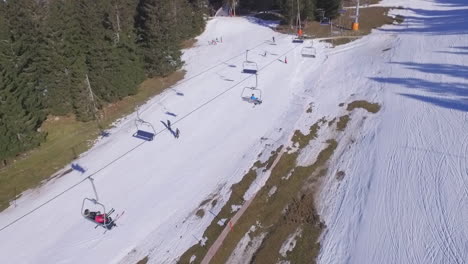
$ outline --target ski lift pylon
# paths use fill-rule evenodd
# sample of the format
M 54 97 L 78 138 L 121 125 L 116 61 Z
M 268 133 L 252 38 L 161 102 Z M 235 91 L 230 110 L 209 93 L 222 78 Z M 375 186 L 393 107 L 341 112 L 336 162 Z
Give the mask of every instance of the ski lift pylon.
M 303 35 L 303 31 L 301 23 L 300 12 L 299 0 L 297 0 L 297 11 L 296 22 L 297 34 L 295 38 L 293 38 L 292 42 L 295 43 L 302 43 L 304 42 Z
M 138 108 L 137 111 L 137 117 L 135 121 L 135 125 L 137 129 L 136 133 L 133 134 L 133 137 L 148 141 L 152 141 L 153 140 L 156 133 L 154 128 L 152 124 L 141 119 L 139 113 Z M 143 127 L 147 127 L 144 131 Z

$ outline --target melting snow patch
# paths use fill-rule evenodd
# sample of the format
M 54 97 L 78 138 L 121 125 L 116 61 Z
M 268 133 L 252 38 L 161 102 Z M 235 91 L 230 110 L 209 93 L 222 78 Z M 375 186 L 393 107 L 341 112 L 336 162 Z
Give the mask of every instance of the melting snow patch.
M 250 233 L 255 231 L 257 227 L 252 226 L 249 231 L 243 237 L 239 242 L 226 263 L 250 263 L 253 256 L 257 250 L 260 246 L 267 233 L 262 233 L 255 237 L 251 238 Z
M 243 205 L 231 205 L 231 212 L 235 212 L 239 210 L 242 206 Z
M 268 197 L 270 197 L 276 192 L 277 188 L 277 186 L 273 186 L 270 190 L 268 194 Z
M 227 220 L 227 218 L 224 218 L 220 220 L 216 223 L 221 226 L 225 226 L 225 224 Z
M 296 245 L 296 237 L 300 237 L 302 232 L 302 228 L 298 228 L 295 232 L 288 237 L 282 245 L 279 252 L 281 256 L 285 258 L 287 257 L 287 253 L 292 251 Z
M 200 245 L 203 246 L 207 245 L 206 244 L 206 241 L 209 239 L 207 237 L 203 237 L 200 241 Z
M 288 173 L 288 175 L 282 177 L 281 179 L 284 180 L 288 180 L 293 173 L 294 173 L 294 169 L 292 170 Z

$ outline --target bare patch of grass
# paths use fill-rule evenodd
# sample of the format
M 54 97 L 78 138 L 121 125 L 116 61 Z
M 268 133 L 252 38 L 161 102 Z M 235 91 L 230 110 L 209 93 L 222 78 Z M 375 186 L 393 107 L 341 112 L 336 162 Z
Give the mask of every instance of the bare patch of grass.
M 349 104 L 348 103 L 347 110 L 350 111 L 351 111 L 357 108 L 362 108 L 366 110 L 371 113 L 377 113 L 381 108 L 381 106 L 377 103 L 372 103 L 362 100 L 357 100 L 359 101 L 355 101 Z
M 284 154 L 265 185 L 259 192 L 247 210 L 235 226 L 235 232 L 230 232 L 211 263 L 225 263 L 240 240 L 250 227 L 258 222 L 264 227 L 261 231 L 268 233 L 254 256 L 255 263 L 276 263 L 280 258 L 279 249 L 288 236 L 301 226 L 307 226 L 306 241 L 296 246 L 298 262 L 290 263 L 314 263 L 319 250 L 318 239 L 323 230 L 324 226 L 315 210 L 313 190 L 303 185 L 312 177 L 320 177 L 323 172 L 320 168 L 324 166 L 333 153 L 337 145 L 337 141 L 329 140 L 327 147 L 320 152 L 315 163 L 309 166 L 297 166 L 298 152 Z M 277 191 L 270 198 L 269 191 L 272 186 L 278 186 Z M 282 180 L 282 178 L 294 169 L 294 171 L 289 180 Z
M 312 139 L 316 138 L 318 130 L 319 130 L 320 126 L 319 121 L 318 122 L 311 126 L 307 135 L 304 135 L 300 130 L 296 130 L 293 136 L 292 140 L 293 144 L 298 144 L 299 148 L 302 148 L 306 146 Z
M 337 123 L 337 130 L 340 131 L 344 131 L 347 125 L 350 120 L 350 119 L 349 115 L 345 115 L 340 117 L 338 122 Z
M 146 257 L 138 261 L 136 264 L 147 264 L 149 260 L 148 256 L 146 256 Z
M 196 215 L 197 217 L 202 218 L 203 218 L 205 214 L 205 210 L 201 208 L 197 210 Z
M 339 181 L 343 180 L 345 176 L 345 172 L 343 171 L 338 171 L 336 174 L 336 179 Z
M 196 259 L 194 263 L 200 263 L 204 256 L 225 227 L 218 224 L 221 219 L 231 219 L 235 214 L 231 209 L 233 205 L 241 205 L 245 202 L 243 196 L 255 180 L 257 176 L 256 170 L 262 168 L 266 169 L 271 167 L 274 161 L 282 150 L 283 146 L 280 146 L 279 148 L 272 152 L 272 154 L 266 162 L 262 163 L 259 161 L 255 162 L 252 167 L 242 179 L 242 180 L 231 187 L 232 192 L 227 202 L 205 231 L 203 237 L 207 238 L 205 245 L 201 245 L 201 243 L 196 244 L 186 251 L 179 259 L 178 263 L 189 263 L 192 256 L 196 256 Z
M 405 18 L 403 17 L 405 16 L 400 15 L 396 15 L 394 19 L 394 20 L 399 24 L 403 23 Z
M 186 40 L 182 42 L 181 47 L 183 49 L 188 49 L 194 47 L 197 42 L 197 39 L 193 38 L 192 39 Z

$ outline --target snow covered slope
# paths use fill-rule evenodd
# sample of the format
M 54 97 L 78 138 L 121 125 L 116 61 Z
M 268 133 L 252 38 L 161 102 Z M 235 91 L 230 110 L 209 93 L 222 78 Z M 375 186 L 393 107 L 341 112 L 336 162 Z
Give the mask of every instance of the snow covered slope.
M 350 93 L 354 93 L 356 97 L 382 103 L 383 109 L 375 116 L 362 122 L 362 116 L 367 115 L 363 109 L 352 115 L 355 132 L 347 137 L 355 142 L 334 161 L 335 169 L 345 171 L 346 177 L 340 182 L 331 175 L 322 192 L 321 209 L 327 225 L 319 263 L 356 263 L 360 264 L 387 263 L 468 263 L 468 257 L 468 51 L 468 0 L 422 1 L 387 1 L 383 4 L 405 6 L 406 10 L 396 10 L 392 13 L 404 15 L 406 19 L 402 25 L 388 26 L 353 44 L 359 47 L 329 58 L 329 70 L 323 74 L 336 76 L 339 82 L 345 79 L 350 81 Z M 348 72 L 340 78 L 336 73 Z
M 303 59 L 300 54 L 300 45 L 291 43 L 291 37 L 274 33 L 270 28 L 252 19 L 238 18 L 216 18 L 208 23 L 207 30 L 199 39 L 197 46 L 184 54 L 187 73 L 186 78 L 170 90 L 151 100 L 140 109 L 140 116 L 156 128 L 157 134 L 153 142 L 145 142 L 131 136 L 137 131 L 134 125 L 135 114 L 120 121 L 109 137 L 99 141 L 93 149 L 83 155 L 77 162 L 87 170 L 83 175 L 76 172 L 54 179 L 42 187 L 25 193 L 17 202 L 17 208 L 11 207 L 0 214 L 0 263 L 134 263 L 147 255 L 157 263 L 173 263 L 178 256 L 198 240 L 212 219 L 211 214 L 201 220 L 193 215 L 201 202 L 212 195 L 217 195 L 218 205 L 213 211 L 219 210 L 232 184 L 238 181 L 265 148 L 265 144 L 280 144 L 290 135 L 296 120 L 310 102 L 302 97 L 303 85 L 300 74 L 314 70 L 326 57 L 320 56 L 313 61 Z M 82 218 L 80 214 L 83 197 L 94 198 L 91 183 L 85 178 L 93 175 L 100 201 L 109 209 L 113 207 L 117 213 L 126 212 L 118 221 L 118 228 L 107 232 Z M 248 60 L 257 61 L 259 70 L 258 87 L 262 90 L 263 104 L 255 106 L 242 100 L 241 95 L 251 96 L 248 88 L 255 84 L 255 76 L 241 73 L 246 49 L 250 49 Z M 174 138 L 160 122 L 168 120 L 181 131 L 179 140 Z M 208 45 L 210 40 L 223 37 L 223 43 Z M 276 37 L 277 45 L 271 45 L 272 36 Z M 289 64 L 281 62 L 286 57 Z M 166 115 L 168 111 L 178 116 Z M 307 68 L 303 67 L 307 60 Z M 262 137 L 271 139 L 266 141 Z
M 187 77 L 174 87 L 141 107 L 141 117 L 154 125 L 157 134 L 153 142 L 144 142 L 131 136 L 135 131 L 134 114 L 120 121 L 109 137 L 101 140 L 76 162 L 88 170 L 83 174 L 74 172 L 52 180 L 40 188 L 26 192 L 17 202 L 17 206 L 0 213 L 0 263 L 134 263 L 147 255 L 153 263 L 173 263 L 180 254 L 198 241 L 213 217 L 209 214 L 201 219 L 194 215 L 201 202 L 215 196 L 218 201 L 213 213 L 221 208 L 231 185 L 240 179 L 260 153 L 268 149 L 266 144 L 283 145 L 298 124 L 305 125 L 300 118 L 312 101 L 314 120 L 308 120 L 309 126 L 322 116 L 332 118 L 347 112 L 337 104 L 361 99 L 382 103 L 383 109 L 373 116 L 361 109 L 354 111 L 332 163 L 333 173 L 340 169 L 347 174 L 341 182 L 331 175 L 323 185 L 321 212 L 327 224 L 319 263 L 467 263 L 468 211 L 468 100 L 468 33 L 468 0 L 424 1 L 385 0 L 383 4 L 407 7 L 393 12 L 407 16 L 404 24 L 385 27 L 360 40 L 330 50 L 317 44 L 318 56 L 315 60 L 300 57 L 301 45 L 291 43 L 291 37 L 278 34 L 254 20 L 242 18 L 216 18 L 209 22 L 196 47 L 185 51 Z M 86 176 L 94 177 L 100 201 L 117 213 L 126 212 L 118 221 L 118 228 L 105 233 L 80 216 L 82 198 L 95 196 Z M 258 83 L 264 103 L 255 107 L 241 99 L 244 88 L 255 84 L 254 76 L 241 73 L 246 49 L 250 49 L 248 59 L 258 62 L 259 74 Z M 169 119 L 182 133 L 177 140 L 160 123 Z M 223 37 L 223 43 L 208 45 L 209 41 Z M 270 45 L 271 36 L 276 36 L 278 45 Z

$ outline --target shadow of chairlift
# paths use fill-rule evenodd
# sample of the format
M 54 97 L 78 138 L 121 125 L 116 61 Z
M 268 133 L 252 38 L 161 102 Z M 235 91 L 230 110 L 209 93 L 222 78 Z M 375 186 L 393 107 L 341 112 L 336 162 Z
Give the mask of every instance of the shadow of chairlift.
M 154 128 L 152 124 L 148 122 L 147 122 L 140 118 L 139 112 L 137 109 L 137 118 L 135 121 L 135 125 L 137 129 L 136 133 L 133 134 L 133 137 L 141 139 L 147 141 L 152 141 L 154 138 L 156 133 Z

